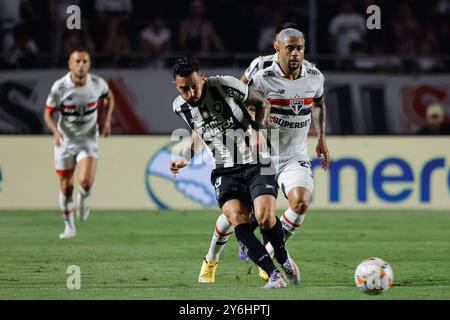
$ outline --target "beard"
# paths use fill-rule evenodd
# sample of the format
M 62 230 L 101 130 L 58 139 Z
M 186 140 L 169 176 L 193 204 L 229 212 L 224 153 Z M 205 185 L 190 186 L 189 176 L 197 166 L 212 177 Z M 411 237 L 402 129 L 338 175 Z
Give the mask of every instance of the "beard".
M 291 70 L 297 70 L 300 66 L 301 63 L 300 60 L 291 61 L 293 60 L 289 61 L 288 65 Z

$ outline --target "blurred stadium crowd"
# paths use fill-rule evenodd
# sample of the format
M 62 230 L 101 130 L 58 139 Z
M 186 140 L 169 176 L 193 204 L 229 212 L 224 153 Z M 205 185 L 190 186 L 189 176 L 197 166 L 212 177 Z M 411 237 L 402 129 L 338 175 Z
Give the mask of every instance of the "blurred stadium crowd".
M 175 57 L 188 52 L 200 58 L 203 65 L 245 67 L 255 56 L 271 52 L 275 29 L 281 23 L 289 21 L 297 23 L 305 34 L 307 42 L 306 58 L 317 63 L 322 70 L 378 72 L 437 73 L 450 71 L 450 0 L 416 0 L 398 1 L 376 0 L 304 0 L 219 0 L 209 1 L 193 0 L 150 1 L 138 0 L 0 0 L 0 68 L 4 70 L 61 67 L 65 66 L 68 52 L 73 48 L 81 46 L 87 47 L 93 54 L 94 63 L 98 67 L 141 67 L 160 68 L 169 66 Z M 70 30 L 66 29 L 67 7 L 74 3 L 81 8 L 82 30 Z M 381 29 L 368 31 L 366 25 L 367 14 L 366 9 L 371 3 L 381 7 Z

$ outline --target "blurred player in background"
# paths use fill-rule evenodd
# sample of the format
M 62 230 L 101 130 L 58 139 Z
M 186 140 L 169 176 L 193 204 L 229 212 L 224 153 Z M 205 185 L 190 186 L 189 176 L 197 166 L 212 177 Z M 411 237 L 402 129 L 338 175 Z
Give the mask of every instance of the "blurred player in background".
M 307 148 L 307 137 L 312 113 L 318 135 L 318 143 L 316 149 L 317 156 L 322 158 L 322 168 L 327 171 L 330 161 L 329 153 L 325 138 L 325 119 L 326 111 L 323 96 L 324 77 L 316 67 L 304 59 L 305 42 L 303 34 L 295 28 L 285 28 L 278 32 L 274 45 L 277 52 L 274 62 L 267 68 L 255 74 L 253 71 L 259 63 L 255 63 L 259 58 L 261 63 L 265 61 L 262 57 L 255 59 L 250 67 L 246 70 L 246 74 L 254 74 L 250 81 L 251 86 L 262 92 L 272 105 L 269 127 L 279 130 L 279 145 L 272 150 L 280 150 L 280 154 L 272 156 L 277 164 L 277 182 L 289 202 L 289 208 L 280 216 L 286 241 L 291 238 L 295 232 L 302 224 L 314 190 L 314 185 Z M 218 259 L 225 244 L 234 230 L 222 214 L 217 220 L 209 251 L 205 259 L 208 267 L 202 268 L 199 277 L 199 282 L 214 282 Z M 240 259 L 248 259 L 244 249 L 241 245 L 239 252 Z M 267 251 L 273 256 L 273 252 L 270 242 L 264 239 Z M 268 277 L 264 271 L 259 269 L 260 277 L 267 281 Z M 249 79 L 244 75 L 241 80 Z M 276 141 L 271 141 L 274 147 Z
M 242 82 L 246 83 L 260 70 L 264 69 L 268 67 L 278 60 L 278 55 L 275 51 L 275 53 L 270 55 L 260 56 L 256 58 L 251 62 L 249 66 L 245 71 L 240 78 Z M 295 23 L 288 22 L 277 28 L 275 37 L 284 29 L 290 28 L 299 29 Z M 274 41 L 274 47 L 275 45 L 275 39 Z
M 269 281 L 264 288 L 281 288 L 287 285 L 264 247 L 254 235 L 254 231 L 249 223 L 249 212 L 253 208 L 256 219 L 261 226 L 261 231 L 273 245 L 275 258 L 290 281 L 295 282 L 298 277 L 296 270 L 292 267 L 295 263 L 287 254 L 284 244 L 284 236 L 280 221 L 275 215 L 275 208 L 277 192 L 275 177 L 273 171 L 262 174 L 263 167 L 269 171 L 271 163 L 267 150 L 266 140 L 260 130 L 266 122 L 270 109 L 270 104 L 256 90 L 251 89 L 234 77 L 226 76 L 205 77 L 199 70 L 198 62 L 193 58 L 186 57 L 175 60 L 174 68 L 174 84 L 180 94 L 173 103 L 174 112 L 182 118 L 192 129 L 191 143 L 185 150 L 182 157 L 172 160 L 170 170 L 175 175 L 188 164 L 199 138 L 207 145 L 213 155 L 215 167 L 211 174 L 211 181 L 214 185 L 219 206 L 233 226 L 238 241 L 247 248 L 249 258 L 269 275 Z M 246 105 L 255 105 L 255 115 L 254 119 L 249 115 Z
M 59 236 L 60 239 L 73 238 L 76 234 L 73 212 L 73 201 L 72 197 L 74 185 L 74 170 L 78 173 L 79 190 L 77 200 L 77 217 L 82 221 L 86 220 L 91 212 L 86 201 L 91 193 L 95 175 L 98 156 L 98 141 L 99 131 L 97 122 L 98 114 L 97 108 L 100 99 L 103 99 L 103 104 L 107 109 L 102 131 L 103 137 L 108 137 L 111 133 L 111 122 L 114 105 L 114 97 L 105 80 L 98 76 L 88 73 L 91 65 L 90 54 L 84 50 L 75 50 L 70 54 L 68 65 L 70 72 L 54 82 L 47 100 L 44 115 L 45 123 L 51 131 L 55 140 L 54 153 L 55 168 L 60 180 L 59 206 L 64 219 L 65 229 Z M 60 113 L 57 124 L 52 116 L 57 110 Z

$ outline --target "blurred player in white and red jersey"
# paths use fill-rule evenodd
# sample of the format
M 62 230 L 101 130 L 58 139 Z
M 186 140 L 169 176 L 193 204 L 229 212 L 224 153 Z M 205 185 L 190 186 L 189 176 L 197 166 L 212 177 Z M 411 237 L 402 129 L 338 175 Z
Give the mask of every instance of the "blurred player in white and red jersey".
M 249 84 L 263 93 L 264 97 L 272 103 L 270 121 L 268 125 L 269 130 L 278 130 L 280 140 L 271 139 L 272 147 L 272 157 L 277 169 L 277 183 L 289 201 L 289 207 L 280 217 L 285 235 L 285 240 L 289 239 L 302 224 L 314 190 L 314 186 L 307 147 L 307 137 L 310 125 L 312 112 L 318 136 L 318 142 L 316 148 L 317 156 L 322 158 L 322 168 L 326 171 L 330 163 L 330 157 L 325 138 L 325 118 L 326 112 L 323 95 L 324 91 L 324 78 L 322 74 L 315 66 L 304 59 L 305 42 L 303 34 L 295 28 L 287 28 L 278 33 L 274 45 L 277 52 L 277 59 L 268 67 L 257 72 L 250 80 Z M 217 220 L 209 252 L 205 259 L 207 265 L 211 266 L 208 270 L 202 268 L 199 278 L 199 282 L 215 282 L 214 275 L 220 253 L 233 230 L 228 221 L 221 215 Z M 266 249 L 272 257 L 273 251 L 270 243 L 266 242 Z M 268 276 L 260 268 L 259 273 L 261 278 L 267 280 Z M 243 252 L 241 248 L 240 253 L 242 259 Z
M 64 219 L 65 227 L 64 231 L 59 235 L 60 239 L 72 238 L 77 234 L 74 221 L 72 196 L 74 184 L 74 174 L 75 168 L 78 176 L 79 190 L 77 200 L 77 216 L 82 222 L 88 218 L 90 211 L 87 200 L 91 192 L 95 176 L 98 156 L 98 141 L 99 131 L 97 121 L 98 114 L 97 109 L 100 99 L 103 99 L 103 104 L 107 109 L 103 125 L 102 134 L 105 138 L 111 134 L 111 121 L 114 104 L 114 98 L 105 80 L 98 76 L 88 73 L 91 65 L 90 54 L 84 50 L 75 50 L 70 55 L 68 65 L 70 72 L 63 77 L 54 82 L 46 102 L 44 117 L 46 124 L 53 134 L 55 144 L 54 149 L 55 168 L 60 180 L 59 206 Z M 54 112 L 60 112 L 57 124 L 53 117 Z
M 264 69 L 268 67 L 278 60 L 278 55 L 275 51 L 275 53 L 270 55 L 260 56 L 252 60 L 249 66 L 242 75 L 240 79 L 243 83 L 248 83 L 251 78 L 260 70 Z M 287 22 L 282 25 L 276 29 L 276 36 L 283 30 L 288 28 L 299 29 L 295 23 Z M 275 40 L 274 45 L 275 47 Z

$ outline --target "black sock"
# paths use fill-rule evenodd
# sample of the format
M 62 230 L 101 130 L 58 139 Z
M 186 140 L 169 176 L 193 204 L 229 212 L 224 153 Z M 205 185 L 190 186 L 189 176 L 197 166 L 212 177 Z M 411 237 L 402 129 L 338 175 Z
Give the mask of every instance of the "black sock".
M 254 213 L 253 213 L 251 214 L 250 215 L 249 222 L 251 226 L 252 230 L 253 231 L 257 229 L 259 225 L 258 221 L 257 221 Z
M 257 265 L 261 268 L 269 275 L 273 272 L 276 268 L 266 249 L 259 241 L 254 234 L 251 226 L 248 222 L 237 225 L 234 229 L 237 240 L 246 247 L 249 258 Z
M 277 261 L 280 265 L 284 264 L 288 259 L 287 251 L 286 251 L 285 247 L 284 234 L 281 222 L 277 216 L 276 219 L 276 224 L 270 229 L 266 230 L 261 228 L 261 232 L 264 239 L 266 239 L 270 242 L 274 249 L 274 255 Z

